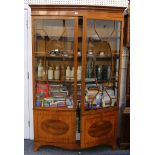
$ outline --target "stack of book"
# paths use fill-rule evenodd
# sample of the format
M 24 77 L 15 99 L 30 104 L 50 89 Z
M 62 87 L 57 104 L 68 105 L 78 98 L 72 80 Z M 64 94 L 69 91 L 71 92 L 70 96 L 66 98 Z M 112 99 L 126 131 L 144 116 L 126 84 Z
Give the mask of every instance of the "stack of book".
M 87 87 L 86 94 L 88 103 L 89 102 L 93 102 L 93 99 L 94 101 L 96 94 L 97 96 L 98 90 L 98 89 L 94 87 Z
M 43 102 L 43 106 L 46 107 L 54 107 L 52 108 L 59 107 L 66 107 L 66 105 L 65 98 L 60 98 L 46 97 L 48 98 L 44 98 Z
M 117 98 L 114 94 L 114 90 L 110 88 L 105 90 L 108 90 L 106 91 L 108 92 L 104 91 L 103 94 L 103 98 L 102 103 L 103 101 L 102 106 L 105 107 L 114 106 L 116 104 Z
M 86 105 L 85 103 L 86 108 L 91 109 L 95 109 L 100 107 L 101 103 L 99 103 L 99 98 L 98 97 L 100 93 L 98 92 L 100 92 L 98 87 L 97 86 L 93 84 L 89 84 L 88 86 L 87 84 L 86 91 L 86 95 L 85 99 L 86 101 Z M 102 99 L 101 100 L 102 102 Z
M 61 96 L 66 97 L 68 95 L 68 91 L 66 86 L 60 85 L 49 85 L 49 94 L 51 97 L 58 96 L 58 97 L 60 96 L 63 97 Z
M 66 98 L 68 94 L 67 88 L 65 86 L 61 85 L 49 85 L 49 97 L 44 98 L 43 102 L 43 106 L 46 107 L 59 107 L 63 108 L 61 107 L 66 107 Z

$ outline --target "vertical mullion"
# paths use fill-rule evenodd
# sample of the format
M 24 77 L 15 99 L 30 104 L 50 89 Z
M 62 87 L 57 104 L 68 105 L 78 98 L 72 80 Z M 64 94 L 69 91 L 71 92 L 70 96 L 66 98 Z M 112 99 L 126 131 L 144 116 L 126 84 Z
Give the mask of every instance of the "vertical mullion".
M 81 112 L 83 113 L 85 109 L 84 110 L 85 100 L 85 76 L 86 78 L 85 74 L 86 76 L 85 70 L 86 72 L 86 43 L 87 45 L 86 38 L 87 24 L 87 19 L 84 15 L 83 20 L 83 32 L 82 47 L 82 93 L 81 91 L 82 95 L 82 100 L 81 109 L 82 111 Z
M 120 21 L 122 22 L 121 27 L 121 36 L 120 49 L 120 55 L 119 68 L 118 79 L 117 92 L 118 99 L 117 100 L 118 105 L 119 107 L 120 97 L 120 85 L 121 75 L 122 61 L 122 56 L 123 44 L 123 40 L 124 26 L 124 20 Z
M 77 57 L 78 43 L 78 17 L 76 17 L 74 21 L 74 51 L 73 49 L 74 55 L 74 108 L 76 108 L 77 102 Z

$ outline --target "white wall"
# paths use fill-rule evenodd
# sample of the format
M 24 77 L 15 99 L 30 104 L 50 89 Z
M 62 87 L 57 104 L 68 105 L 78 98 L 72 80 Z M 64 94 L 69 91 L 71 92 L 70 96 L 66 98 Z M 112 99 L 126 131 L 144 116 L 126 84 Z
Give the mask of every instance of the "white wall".
M 27 28 L 28 33 L 26 34 L 28 34 L 27 39 L 28 37 L 28 41 L 27 56 L 28 60 L 27 61 L 27 70 L 29 73 L 28 88 L 28 99 L 29 109 L 28 113 L 29 111 L 30 125 L 30 133 L 29 135 L 30 139 L 34 139 L 33 124 L 33 97 L 32 92 L 33 94 L 32 89 L 32 46 L 31 35 L 32 37 L 31 32 L 31 11 L 30 7 L 26 4 L 24 5 L 24 9 L 26 9 L 28 13 L 28 30 Z M 25 76 L 27 76 L 26 74 Z
M 30 117 L 29 114 L 29 106 L 28 93 L 29 95 L 28 88 L 28 79 L 26 75 L 27 75 L 28 69 L 28 62 L 27 64 L 28 60 L 27 54 L 28 50 L 28 40 L 27 36 L 28 38 L 27 23 L 28 12 L 27 9 L 24 9 L 24 139 L 29 139 L 30 137 L 29 122 L 30 118 L 28 117 Z
M 24 0 L 25 3 L 34 4 L 45 4 L 60 5 L 89 5 L 104 6 L 110 6 L 123 7 L 127 7 L 128 3 L 128 0 Z

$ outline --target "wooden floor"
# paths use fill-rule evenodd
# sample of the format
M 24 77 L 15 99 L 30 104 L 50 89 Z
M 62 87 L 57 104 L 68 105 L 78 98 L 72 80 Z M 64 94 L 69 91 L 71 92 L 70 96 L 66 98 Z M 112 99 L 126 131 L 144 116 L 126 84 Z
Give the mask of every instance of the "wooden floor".
M 114 151 L 113 152 L 110 146 L 101 146 L 95 147 L 88 149 L 72 151 L 66 150 L 60 148 L 54 147 L 48 147 L 48 146 L 40 148 L 38 152 L 33 152 L 33 141 L 31 140 L 24 140 L 24 155 L 79 155 L 77 154 L 85 155 L 130 155 L 130 151 L 128 150 L 121 150 L 118 148 Z

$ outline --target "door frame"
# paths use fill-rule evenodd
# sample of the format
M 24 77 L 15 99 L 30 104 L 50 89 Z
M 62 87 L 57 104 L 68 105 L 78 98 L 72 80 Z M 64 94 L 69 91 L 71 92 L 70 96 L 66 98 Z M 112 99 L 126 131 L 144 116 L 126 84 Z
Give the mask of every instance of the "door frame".
M 24 9 L 24 139 L 29 139 L 30 137 L 29 122 L 30 122 L 29 107 L 29 89 L 28 80 L 29 82 L 28 75 L 28 53 L 27 55 L 28 51 L 28 31 L 27 26 L 28 14 L 28 10 L 26 9 Z
M 32 49 L 31 34 L 31 10 L 28 4 L 24 4 L 24 10 L 27 10 L 27 54 L 26 52 L 27 56 L 27 69 L 28 75 L 25 76 L 29 76 L 28 85 L 28 95 L 29 111 L 29 122 L 30 120 L 29 125 L 29 139 L 33 140 L 34 138 L 33 122 L 33 99 L 32 84 Z

